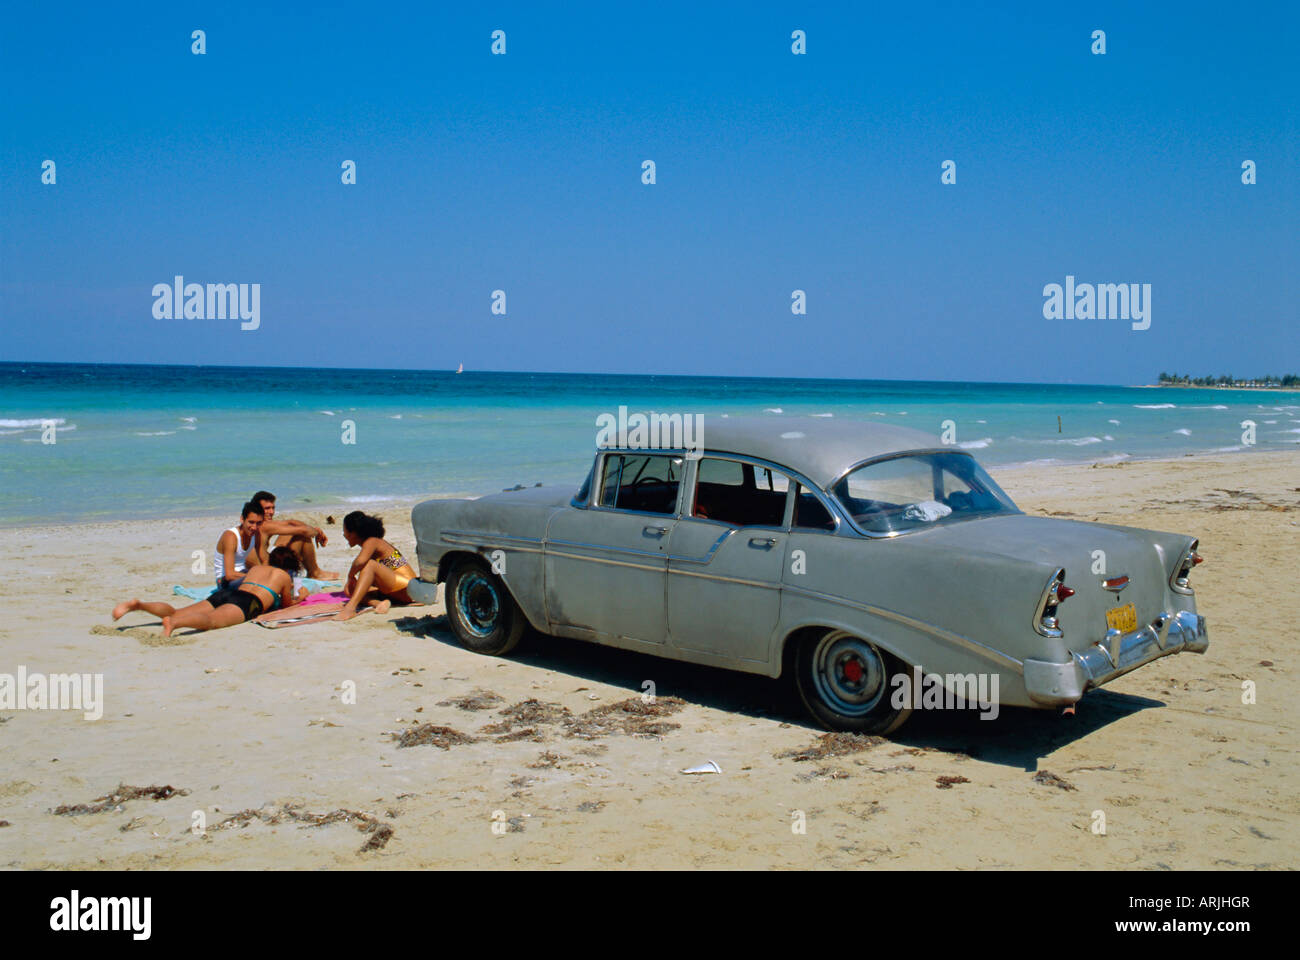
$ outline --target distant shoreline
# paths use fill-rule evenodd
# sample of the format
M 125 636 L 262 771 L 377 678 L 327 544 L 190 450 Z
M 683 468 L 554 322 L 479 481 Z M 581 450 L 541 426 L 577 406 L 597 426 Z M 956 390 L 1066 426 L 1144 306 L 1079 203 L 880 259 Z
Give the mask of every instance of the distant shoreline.
M 1145 385 L 1147 386 L 1163 388 L 1204 389 L 1219 390 L 1253 390 L 1277 392 L 1300 392 L 1300 386 L 1290 386 L 1272 385 L 1268 386 L 1240 384 L 1220 384 L 1204 385 L 1181 383 L 1159 383 Z

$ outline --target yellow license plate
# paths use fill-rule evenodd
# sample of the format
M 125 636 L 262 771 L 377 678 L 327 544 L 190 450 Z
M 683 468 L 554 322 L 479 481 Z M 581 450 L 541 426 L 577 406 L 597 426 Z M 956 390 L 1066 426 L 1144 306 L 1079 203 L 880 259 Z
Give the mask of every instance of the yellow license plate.
M 1125 605 L 1108 610 L 1106 616 L 1108 629 L 1116 629 L 1123 633 L 1128 633 L 1137 629 L 1137 618 L 1135 604 L 1130 603 Z

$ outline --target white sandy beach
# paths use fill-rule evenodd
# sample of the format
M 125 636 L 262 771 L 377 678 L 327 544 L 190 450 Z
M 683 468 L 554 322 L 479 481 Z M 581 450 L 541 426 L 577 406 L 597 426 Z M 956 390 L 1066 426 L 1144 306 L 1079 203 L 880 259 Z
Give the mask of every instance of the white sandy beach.
M 1 584 L 0 672 L 103 673 L 105 710 L 98 722 L 67 711 L 0 710 L 0 865 L 11 868 L 738 867 L 1047 868 L 1295 868 L 1300 852 L 1300 780 L 1296 766 L 1297 720 L 1289 713 L 1297 681 L 1295 572 L 1300 569 L 1300 452 L 1187 457 L 1173 461 L 993 470 L 999 482 L 1026 511 L 1198 535 L 1206 562 L 1194 574 L 1200 612 L 1210 620 L 1211 649 L 1161 660 L 1087 696 L 1073 719 L 1048 711 L 1004 710 L 1002 720 L 918 714 L 890 740 L 856 753 L 801 761 L 783 754 L 814 746 L 819 735 L 779 683 L 551 638 L 531 638 L 508 660 L 477 656 L 454 644 L 438 605 L 273 631 L 253 625 L 162 640 L 157 618 L 135 612 L 113 625 L 108 611 L 121 598 L 168 599 L 173 583 L 200 586 L 209 579 L 190 574 L 193 550 L 211 551 L 224 522 L 209 519 L 70 525 L 6 531 L 11 561 Z M 579 714 L 639 696 L 646 679 L 666 698 L 651 736 L 632 736 L 607 719 L 566 726 L 553 709 L 505 728 L 500 710 L 533 699 Z M 52 810 L 105 797 L 121 785 L 189 791 L 166 799 L 135 798 L 104 812 L 57 816 Z M 475 742 L 401 747 L 389 736 L 425 723 L 452 728 Z M 381 508 L 391 540 L 413 557 L 408 507 Z M 301 818 L 340 810 L 362 813 L 389 829 L 365 832 L 343 816 L 318 827 Z M 345 570 L 351 557 L 335 522 L 323 564 Z M 447 701 L 486 691 L 493 705 L 473 711 Z M 711 759 L 721 775 L 684 776 L 679 769 Z M 1258 702 L 1242 704 L 1242 680 L 1256 682 Z M 1105 814 L 1106 835 L 1091 831 L 1095 810 Z M 196 810 L 207 820 L 205 834 L 190 831 Z M 223 828 L 227 816 L 261 810 Z M 966 778 L 939 790 L 938 777 Z M 1046 770 L 1064 783 L 1035 781 Z M 801 811 L 807 832 L 791 831 Z M 341 701 L 350 681 L 356 704 Z

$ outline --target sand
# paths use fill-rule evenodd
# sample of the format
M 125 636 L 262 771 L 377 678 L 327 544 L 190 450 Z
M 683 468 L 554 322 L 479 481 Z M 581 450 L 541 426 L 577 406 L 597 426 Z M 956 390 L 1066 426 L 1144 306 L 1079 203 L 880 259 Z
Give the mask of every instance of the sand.
M 94 722 L 70 711 L 0 710 L 0 865 L 12 868 L 759 867 L 810 868 L 1294 868 L 1300 848 L 1300 795 L 1292 698 L 1297 682 L 1295 576 L 1300 567 L 1300 453 L 1284 453 L 994 471 L 1025 511 L 1199 535 L 1205 558 L 1193 581 L 1213 638 L 1208 654 L 1165 658 L 1085 697 L 1076 716 L 1007 708 L 996 723 L 962 715 L 918 714 L 889 740 L 821 742 L 852 751 L 808 760 L 788 755 L 819 745 L 819 735 L 780 683 L 552 638 L 531 638 L 508 660 L 474 655 L 454 644 L 440 605 L 271 631 L 251 625 L 163 641 L 155 618 L 137 612 L 112 625 L 108 610 L 123 598 L 167 599 L 173 584 L 203 582 L 189 571 L 194 549 L 210 552 L 223 523 L 209 518 L 7 530 L 10 563 L 1 584 L 0 671 L 103 673 L 105 714 Z M 384 510 L 392 540 L 413 554 L 408 508 Z M 336 525 L 323 562 L 343 570 L 351 558 Z M 119 787 L 172 787 L 153 796 L 114 800 Z M 100 813 L 54 814 L 53 809 L 107 798 Z M 678 771 L 712 759 L 722 773 L 688 776 Z M 656 710 L 641 710 L 646 680 L 656 684 Z M 1257 703 L 1242 704 L 1242 681 L 1256 684 Z

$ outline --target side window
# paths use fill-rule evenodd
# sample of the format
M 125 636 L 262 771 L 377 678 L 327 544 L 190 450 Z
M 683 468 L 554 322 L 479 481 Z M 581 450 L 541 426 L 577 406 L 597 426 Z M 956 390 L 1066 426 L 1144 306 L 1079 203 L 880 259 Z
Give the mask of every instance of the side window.
M 601 486 L 600 505 L 613 508 L 658 513 L 672 515 L 675 511 L 682 470 L 682 459 L 664 455 L 612 454 L 605 457 L 604 475 Z
M 788 477 L 778 471 L 744 462 L 714 458 L 703 458 L 699 464 L 692 513 L 695 517 L 714 520 L 739 526 L 780 526 L 784 518 L 786 500 L 790 485 Z
M 801 485 L 797 485 L 793 526 L 797 528 L 823 530 L 835 530 L 835 523 L 833 517 L 822 503 L 813 493 L 809 492 Z

